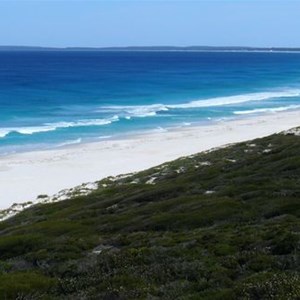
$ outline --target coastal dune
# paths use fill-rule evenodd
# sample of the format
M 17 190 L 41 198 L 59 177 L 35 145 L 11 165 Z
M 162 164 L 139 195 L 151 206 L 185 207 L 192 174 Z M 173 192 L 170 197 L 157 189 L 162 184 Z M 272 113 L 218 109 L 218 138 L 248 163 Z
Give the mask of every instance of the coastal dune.
M 298 126 L 300 122 L 300 110 L 283 112 L 226 121 L 219 121 L 212 124 L 170 130 L 165 132 L 149 133 L 134 136 L 122 139 L 104 141 L 85 144 L 71 145 L 61 149 L 29 152 L 0 157 L 0 209 L 4 209 L 15 203 L 20 203 L 35 200 L 38 195 L 44 194 L 51 195 L 63 189 L 71 188 L 84 182 L 93 182 L 108 176 L 113 176 L 124 173 L 139 171 L 174 159 L 228 144 L 265 136 Z

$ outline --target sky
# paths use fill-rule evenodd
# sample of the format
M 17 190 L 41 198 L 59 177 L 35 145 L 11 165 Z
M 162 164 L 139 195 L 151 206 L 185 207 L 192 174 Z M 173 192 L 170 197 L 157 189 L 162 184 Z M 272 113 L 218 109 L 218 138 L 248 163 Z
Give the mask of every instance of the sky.
M 65 47 L 71 46 L 78 47 L 139 46 L 161 46 L 165 45 L 180 46 L 200 45 L 219 46 L 296 47 L 300 47 L 300 0 L 219 0 L 195 1 L 183 0 L 179 1 L 165 0 L 146 1 L 110 0 L 95 1 L 85 0 L 38 0 L 34 1 L 18 0 L 0 0 L 0 45 L 15 45 Z

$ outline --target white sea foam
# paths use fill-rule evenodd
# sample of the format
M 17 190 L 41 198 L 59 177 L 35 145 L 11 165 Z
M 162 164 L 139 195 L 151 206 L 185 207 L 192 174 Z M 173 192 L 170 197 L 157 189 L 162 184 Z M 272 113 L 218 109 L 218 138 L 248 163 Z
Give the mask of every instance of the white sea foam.
M 279 98 L 296 97 L 300 96 L 300 89 L 294 89 L 292 90 L 281 91 L 279 92 L 275 91 L 271 92 L 253 93 L 224 97 L 220 97 L 194 101 L 187 103 L 172 105 L 168 105 L 167 108 L 196 108 L 207 107 L 220 106 L 240 103 L 254 101 L 258 101 L 267 100 L 275 98 Z
M 262 113 L 275 112 L 279 112 L 294 109 L 300 109 L 300 105 L 291 105 L 289 106 L 277 107 L 269 108 L 265 108 L 249 110 L 239 111 L 235 111 L 234 114 L 239 115 L 244 115 L 251 114 Z
M 157 115 L 157 113 L 163 111 L 167 111 L 171 109 L 183 109 L 200 108 L 220 106 L 235 104 L 254 101 L 261 101 L 273 99 L 277 98 L 281 98 L 300 97 L 300 89 L 288 89 L 290 90 L 274 91 L 255 93 L 251 93 L 231 96 L 219 97 L 193 101 L 185 103 L 177 104 L 158 104 L 131 106 L 107 106 L 99 108 L 98 112 L 114 112 L 123 115 L 126 119 L 130 119 L 132 117 L 149 117 Z
M 78 127 L 93 126 L 97 126 L 106 125 L 119 120 L 119 117 L 115 115 L 111 118 L 105 119 L 93 119 L 81 120 L 74 122 L 65 122 L 49 123 L 45 123 L 46 126 L 58 128 Z
M 136 105 L 118 106 L 108 106 L 102 107 L 97 110 L 99 112 L 116 112 L 119 114 L 123 115 L 126 119 L 130 120 L 132 116 L 133 117 L 145 117 L 154 116 L 160 111 L 168 111 L 168 109 L 166 105 L 160 104 L 152 104 L 150 105 L 140 105 L 134 106 Z
M 10 133 L 16 132 L 21 134 L 28 135 L 40 132 L 45 132 L 54 130 L 58 127 L 48 125 L 46 126 L 33 126 L 25 127 L 7 128 L 1 128 L 0 131 L 0 137 L 4 137 Z
M 157 128 L 152 131 L 159 132 L 167 132 L 168 130 L 167 129 L 160 126 L 157 127 Z
M 119 120 L 119 116 L 129 120 L 133 117 L 140 117 L 138 118 L 156 116 L 158 112 L 167 111 L 174 109 L 182 109 L 201 108 L 219 106 L 234 104 L 253 101 L 260 101 L 278 98 L 283 98 L 296 97 L 300 96 L 300 89 L 290 89 L 288 90 L 274 91 L 258 93 L 251 93 L 232 96 L 211 98 L 209 99 L 200 100 L 179 104 L 158 104 L 144 105 L 110 106 L 100 107 L 98 111 L 101 112 L 110 112 L 116 114 L 113 117 L 104 119 L 87 119 L 69 122 L 46 123 L 40 126 L 17 127 L 13 128 L 0 128 L 0 138 L 4 137 L 10 133 L 14 132 L 26 135 L 30 135 L 36 133 L 51 131 L 61 128 L 95 126 L 107 125 Z M 245 111 L 237 111 L 233 114 L 239 115 L 272 111 L 281 111 L 299 108 L 296 104 L 291 106 L 278 108 L 266 109 L 257 109 Z
M 79 127 L 94 126 L 98 126 L 110 124 L 119 120 L 119 116 L 113 116 L 112 118 L 104 119 L 93 119 L 81 120 L 73 122 L 64 122 L 50 123 L 46 123 L 41 126 L 35 126 L 8 128 L 0 128 L 0 137 L 4 137 L 10 133 L 16 132 L 17 133 L 25 135 L 31 135 L 31 134 L 44 132 L 53 131 L 60 128 Z
M 132 115 L 132 116 L 141 117 L 155 116 L 159 111 L 168 111 L 168 110 L 167 106 L 159 104 L 156 105 L 143 106 L 139 106 L 132 109 L 128 109 L 128 113 Z
M 0 138 L 2 138 L 6 136 L 6 135 L 10 133 L 11 130 L 9 129 L 4 128 L 0 128 Z
M 77 138 L 79 139 L 71 140 L 67 141 L 63 143 L 57 145 L 57 147 L 62 147 L 70 145 L 79 144 L 83 141 L 82 140 L 81 138 Z
M 97 138 L 99 139 L 108 139 L 112 137 L 111 135 L 105 135 L 107 136 L 101 136 Z

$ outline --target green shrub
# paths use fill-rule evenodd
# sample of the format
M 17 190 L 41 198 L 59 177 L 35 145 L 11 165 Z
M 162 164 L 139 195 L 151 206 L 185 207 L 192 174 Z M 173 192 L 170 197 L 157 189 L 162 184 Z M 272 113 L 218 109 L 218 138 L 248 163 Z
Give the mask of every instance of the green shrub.
M 299 274 L 293 273 L 259 273 L 259 274 L 252 276 L 239 285 L 239 286 L 236 290 L 238 295 L 244 299 L 268 299 L 289 300 L 300 299 L 300 278 Z
M 28 234 L 26 235 L 14 235 L 4 236 L 0 237 L 0 257 L 1 259 L 5 259 L 21 255 L 31 251 L 35 249 L 38 249 L 40 245 L 43 240 L 41 236 L 38 234 Z
M 13 273 L 4 274 L 0 275 L 0 299 L 16 299 L 18 296 L 23 295 L 21 296 L 27 295 L 45 292 L 47 291 L 56 284 L 56 280 L 52 279 L 41 274 L 33 272 L 17 272 Z

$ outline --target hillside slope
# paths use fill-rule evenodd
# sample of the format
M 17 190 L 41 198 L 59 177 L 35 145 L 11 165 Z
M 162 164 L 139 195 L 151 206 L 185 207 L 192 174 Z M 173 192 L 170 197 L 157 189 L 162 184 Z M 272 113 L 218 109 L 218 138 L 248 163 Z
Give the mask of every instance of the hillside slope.
M 180 159 L 136 174 L 105 179 L 98 182 L 98 188 L 90 194 L 51 204 L 36 205 L 9 219 L 0 223 L 0 299 L 300 299 L 299 255 L 300 213 L 300 138 L 295 130 L 285 134 L 279 134 Z

